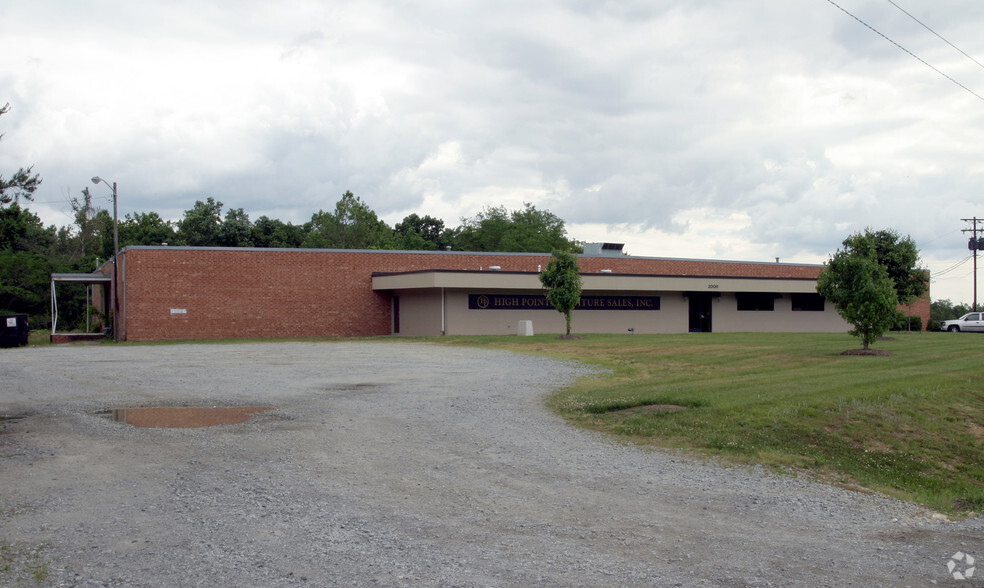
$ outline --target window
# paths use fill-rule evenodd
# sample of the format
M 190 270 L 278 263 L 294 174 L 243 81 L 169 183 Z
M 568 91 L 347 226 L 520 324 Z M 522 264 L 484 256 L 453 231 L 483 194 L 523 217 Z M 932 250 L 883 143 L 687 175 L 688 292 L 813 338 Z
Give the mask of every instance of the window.
M 737 311 L 773 311 L 776 298 L 782 296 L 772 293 L 736 293 L 737 301 Z
M 806 293 L 802 294 L 791 294 L 792 311 L 817 311 L 821 312 L 825 310 L 825 300 L 823 296 L 813 293 Z

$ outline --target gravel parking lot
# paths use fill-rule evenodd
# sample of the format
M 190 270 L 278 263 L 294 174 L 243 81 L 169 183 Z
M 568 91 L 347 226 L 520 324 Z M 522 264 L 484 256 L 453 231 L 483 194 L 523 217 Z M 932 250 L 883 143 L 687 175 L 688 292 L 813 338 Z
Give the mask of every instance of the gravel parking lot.
M 947 564 L 966 573 L 967 559 L 952 560 L 957 553 L 984 558 L 984 518 L 948 523 L 909 503 L 752 468 L 727 468 L 668 452 L 629 448 L 571 427 L 542 407 L 546 393 L 586 372 L 577 365 L 507 352 L 388 341 L 145 346 L 80 345 L 0 350 L 0 415 L 24 417 L 0 421 L 0 584 L 91 586 L 532 586 L 922 586 L 955 582 Z M 194 429 L 137 428 L 112 421 L 105 412 L 112 407 L 266 405 L 274 408 L 246 423 Z M 964 583 L 980 583 L 984 570 Z

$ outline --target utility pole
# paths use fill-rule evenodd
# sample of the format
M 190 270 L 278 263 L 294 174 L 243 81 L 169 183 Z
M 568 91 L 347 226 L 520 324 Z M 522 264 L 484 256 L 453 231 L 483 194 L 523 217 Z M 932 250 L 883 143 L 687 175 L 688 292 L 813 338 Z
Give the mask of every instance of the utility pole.
M 984 233 L 984 226 L 978 229 L 978 222 L 984 224 L 984 219 L 973 218 L 960 220 L 972 223 L 972 228 L 961 230 L 965 233 L 970 232 L 971 234 L 968 245 L 969 249 L 973 252 L 973 312 L 978 311 L 977 302 L 977 254 L 979 250 L 984 250 L 984 237 L 978 237 L 978 233 Z

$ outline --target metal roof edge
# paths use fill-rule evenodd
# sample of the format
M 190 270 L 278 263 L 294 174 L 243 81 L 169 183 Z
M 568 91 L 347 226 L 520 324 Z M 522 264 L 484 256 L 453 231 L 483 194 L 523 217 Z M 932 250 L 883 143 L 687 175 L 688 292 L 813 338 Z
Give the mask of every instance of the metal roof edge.
M 738 276 L 707 274 L 660 274 L 638 273 L 596 272 L 580 272 L 578 275 L 604 278 L 613 277 L 676 278 L 717 279 L 764 280 L 811 281 L 816 281 L 816 278 L 802 277 L 756 276 Z M 541 272 L 508 270 L 487 270 L 430 269 L 401 272 L 371 272 L 373 277 L 377 277 L 400 275 L 408 275 L 430 273 L 454 273 L 477 274 L 537 274 Z
M 52 281 L 77 282 L 87 282 L 91 283 L 112 282 L 112 274 L 94 273 L 52 273 L 50 275 Z
M 130 249 L 139 250 L 181 250 L 274 252 L 321 252 L 344 253 L 448 255 L 483 256 L 493 255 L 500 256 L 531 257 L 552 257 L 550 252 L 515 252 L 440 250 L 409 250 L 363 249 L 313 248 L 286 248 L 195 246 L 179 245 L 127 245 L 120 252 Z M 646 260 L 726 264 L 735 265 L 760 265 L 785 267 L 813 267 L 822 268 L 826 264 L 818 263 L 804 263 L 761 261 L 724 260 L 647 256 L 616 256 L 584 253 L 575 255 L 583 258 L 617 260 Z

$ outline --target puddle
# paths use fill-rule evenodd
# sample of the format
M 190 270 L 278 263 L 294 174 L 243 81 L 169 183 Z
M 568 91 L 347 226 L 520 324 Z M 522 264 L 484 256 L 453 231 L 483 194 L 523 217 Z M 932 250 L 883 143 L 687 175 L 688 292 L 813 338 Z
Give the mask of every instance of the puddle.
M 111 414 L 114 421 L 128 424 L 135 427 L 152 428 L 190 428 L 242 423 L 248 420 L 255 414 L 267 411 L 273 408 L 268 406 L 250 406 L 246 407 L 164 407 L 124 408 L 112 409 Z

